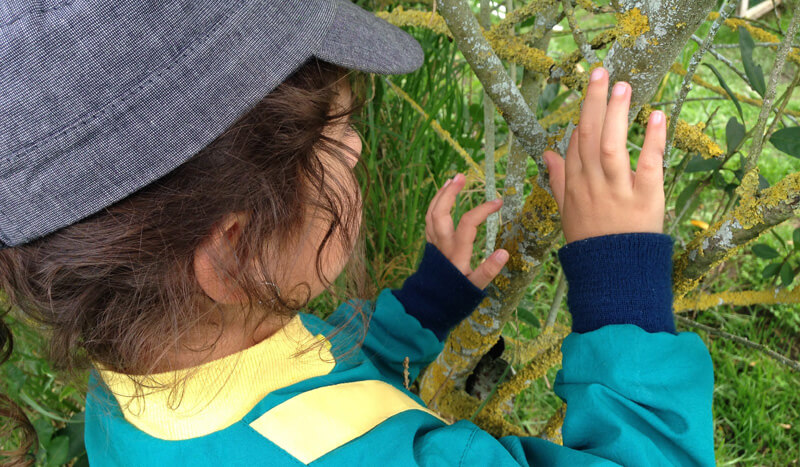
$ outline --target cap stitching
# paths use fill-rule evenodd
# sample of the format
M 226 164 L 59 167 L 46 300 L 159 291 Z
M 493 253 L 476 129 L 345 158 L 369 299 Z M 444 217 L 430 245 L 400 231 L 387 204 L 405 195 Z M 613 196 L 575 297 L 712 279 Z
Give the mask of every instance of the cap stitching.
M 209 37 L 225 24 L 230 17 L 236 12 L 243 2 L 243 0 L 237 0 L 237 6 L 233 8 L 209 30 L 209 32 L 193 44 L 189 46 L 179 55 L 174 58 L 168 65 L 153 72 L 149 77 L 135 85 L 122 94 L 116 97 L 102 107 L 96 112 L 88 117 L 79 117 L 79 120 L 61 130 L 57 130 L 39 141 L 32 143 L 20 149 L 18 153 L 10 155 L 4 158 L 0 159 L 3 162 L 11 163 L 37 149 L 44 143 L 53 142 L 65 136 L 70 132 L 74 130 L 80 125 L 85 126 L 95 120 L 100 116 L 105 114 L 108 107 L 116 107 L 115 103 L 120 104 L 125 102 L 131 97 L 136 95 L 140 90 L 144 89 L 144 85 L 152 83 L 154 78 L 159 77 L 167 71 L 171 70 L 180 59 L 185 57 L 197 47 L 205 43 Z

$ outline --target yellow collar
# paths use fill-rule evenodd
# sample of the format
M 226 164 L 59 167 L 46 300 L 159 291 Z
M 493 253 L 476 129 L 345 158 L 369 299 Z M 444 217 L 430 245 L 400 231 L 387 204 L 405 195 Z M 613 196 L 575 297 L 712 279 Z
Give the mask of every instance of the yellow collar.
M 176 403 L 169 399 L 170 389 L 155 391 L 144 387 L 144 399 L 133 398 L 135 385 L 128 376 L 108 370 L 97 364 L 98 372 L 117 400 L 126 420 L 149 435 L 166 440 L 183 440 L 206 435 L 225 428 L 237 422 L 270 392 L 309 378 L 330 373 L 335 365 L 329 342 L 320 334 L 313 336 L 303 324 L 298 314 L 275 334 L 247 349 L 192 368 L 148 375 L 157 384 L 167 384 L 180 378 L 188 371 L 196 371 L 186 381 L 182 397 L 177 390 L 180 403 L 177 409 L 169 408 Z M 294 358 L 296 352 L 311 345 L 315 340 L 322 340 L 326 344 L 318 350 L 314 349 Z

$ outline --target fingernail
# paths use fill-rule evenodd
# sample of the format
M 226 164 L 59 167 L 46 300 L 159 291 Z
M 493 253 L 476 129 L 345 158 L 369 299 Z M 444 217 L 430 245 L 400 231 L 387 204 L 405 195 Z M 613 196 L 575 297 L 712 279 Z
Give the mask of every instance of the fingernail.
M 662 122 L 663 118 L 663 113 L 660 111 L 654 111 L 652 117 L 651 122 L 654 124 L 659 124 Z
M 453 181 L 456 182 L 460 182 L 463 178 L 464 177 L 463 174 L 459 173 L 454 177 L 453 176 Z
M 506 261 L 508 258 L 508 253 L 504 250 L 497 250 L 493 255 L 493 256 L 496 261 L 501 263 Z
M 452 181 L 452 179 L 448 179 L 443 186 L 443 188 L 448 186 Z
M 613 95 L 615 95 L 619 96 L 624 94 L 626 90 L 626 86 L 623 82 L 619 82 L 614 85 L 613 90 Z
M 602 67 L 598 67 L 591 72 L 590 79 L 591 81 L 595 81 L 603 77 L 603 71 Z
M 491 201 L 492 203 L 496 205 L 500 205 L 503 201 L 501 198 L 497 198 L 497 199 Z

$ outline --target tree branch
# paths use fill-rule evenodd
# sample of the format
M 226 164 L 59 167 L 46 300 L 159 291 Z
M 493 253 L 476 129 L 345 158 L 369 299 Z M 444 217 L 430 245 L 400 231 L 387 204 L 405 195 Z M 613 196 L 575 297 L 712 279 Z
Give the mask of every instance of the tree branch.
M 800 172 L 788 175 L 776 184 L 759 192 L 757 191 L 758 181 L 757 173 L 751 171 L 743 176 L 742 185 L 746 188 L 738 206 L 734 210 L 708 229 L 699 232 L 695 237 L 674 260 L 673 279 L 674 296 L 677 301 L 696 287 L 709 270 L 728 258 L 741 248 L 755 239 L 765 231 L 793 216 L 800 208 Z
M 546 146 L 546 137 L 545 132 L 524 100 L 516 86 L 510 78 L 504 67 L 485 37 L 467 2 L 463 0 L 439 0 L 439 10 L 454 38 L 458 47 L 506 121 L 510 129 L 520 141 L 528 154 L 539 159 Z

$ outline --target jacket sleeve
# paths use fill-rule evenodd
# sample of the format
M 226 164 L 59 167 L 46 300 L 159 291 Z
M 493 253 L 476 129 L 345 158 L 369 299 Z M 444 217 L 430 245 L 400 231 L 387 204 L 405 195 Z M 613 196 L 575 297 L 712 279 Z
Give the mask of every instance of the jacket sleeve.
M 362 301 L 364 311 L 371 316 L 362 349 L 387 379 L 399 386 L 403 385 L 403 360 L 409 357 L 409 381 L 413 383 L 421 370 L 433 361 L 443 349 L 443 343 L 450 331 L 473 311 L 488 294 L 474 285 L 432 244 L 427 242 L 418 270 L 405 280 L 401 289 L 382 289 L 376 300 Z M 347 322 L 353 323 L 354 305 L 359 301 L 349 300 L 334 311 L 327 321 L 334 326 Z
M 463 457 L 505 465 L 714 465 L 712 402 L 713 369 L 709 353 L 699 336 L 691 332 L 675 333 L 672 315 L 671 274 L 672 240 L 663 234 L 637 233 L 595 237 L 568 244 L 558 252 L 569 284 L 568 302 L 573 319 L 573 331 L 564 341 L 562 347 L 562 368 L 557 374 L 554 391 L 568 405 L 562 429 L 563 446 L 537 438 L 509 436 L 496 441 L 481 429 L 475 432 Z

